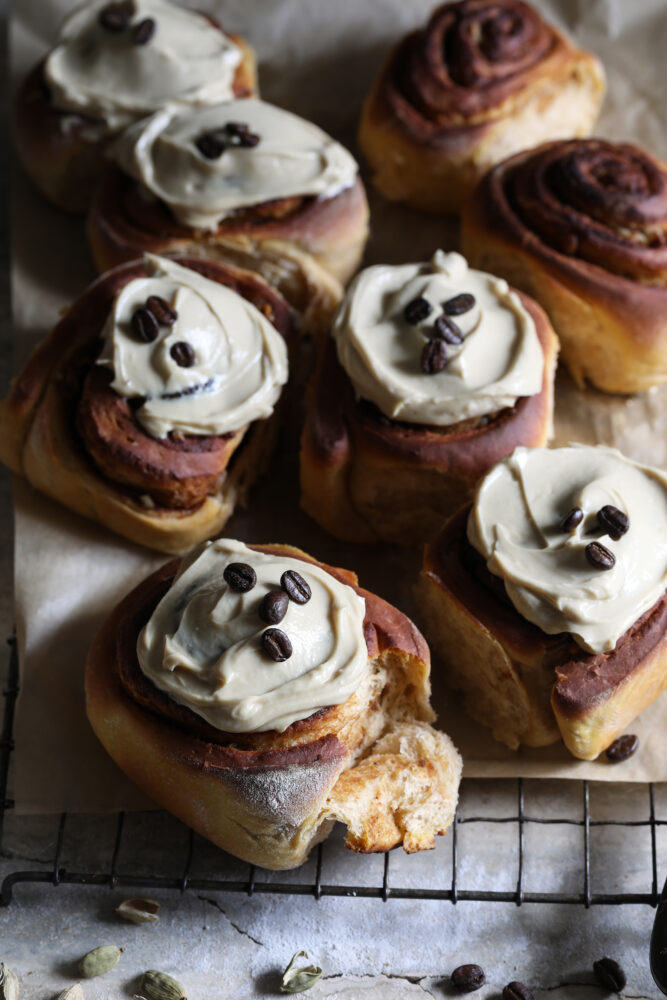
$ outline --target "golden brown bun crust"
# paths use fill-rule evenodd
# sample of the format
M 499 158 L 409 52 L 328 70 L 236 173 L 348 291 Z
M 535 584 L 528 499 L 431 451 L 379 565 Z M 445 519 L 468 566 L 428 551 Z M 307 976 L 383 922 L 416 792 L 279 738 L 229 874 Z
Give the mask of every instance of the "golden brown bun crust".
M 549 144 L 519 154 L 498 165 L 483 180 L 463 210 L 462 249 L 473 266 L 491 269 L 536 298 L 548 312 L 560 337 L 563 357 L 578 385 L 588 380 L 606 392 L 637 392 L 667 382 L 667 250 L 663 239 L 667 220 L 667 167 L 637 146 L 590 139 Z
M 439 536 L 426 548 L 419 588 L 425 629 L 449 685 L 463 690 L 468 711 L 477 721 L 492 728 L 494 736 L 514 748 L 521 744 L 539 746 L 556 742 L 560 736 L 576 758 L 594 759 L 620 735 L 631 721 L 667 687 L 667 594 L 663 597 L 620 638 L 613 652 L 592 655 L 583 651 L 568 634 L 548 635 L 520 615 L 508 599 L 502 581 L 490 574 L 481 556 L 468 544 L 465 533 L 469 508 L 464 509 L 448 522 Z
M 105 154 L 106 148 L 113 137 L 95 138 L 94 134 L 100 127 L 99 122 L 68 111 L 60 111 L 52 105 L 44 75 L 44 60 L 30 72 L 19 91 L 15 101 L 13 121 L 14 140 L 23 165 L 40 192 L 59 208 L 71 213 L 82 213 L 87 210 L 94 188 L 106 165 Z M 239 98 L 257 94 L 256 66 L 254 50 L 236 34 L 227 36 L 241 49 L 242 59 L 236 71 L 233 83 L 234 95 Z M 217 22 L 207 19 L 218 28 Z
M 92 200 L 87 227 L 92 254 L 99 271 L 137 257 L 145 252 L 195 254 L 214 258 L 228 247 L 243 247 L 258 259 L 257 267 L 261 270 L 261 258 L 280 247 L 288 260 L 293 252 L 306 254 L 338 280 L 346 283 L 358 267 L 368 235 L 368 206 L 365 191 L 359 176 L 351 187 L 330 198 L 310 198 L 286 199 L 250 209 L 223 221 L 213 233 L 181 226 L 162 203 L 157 200 L 149 203 L 138 197 L 138 184 L 117 169 L 111 167 L 104 175 Z
M 161 445 L 148 436 L 132 418 L 125 400 L 120 404 L 125 421 L 110 417 L 103 394 L 93 398 L 82 390 L 81 365 L 85 376 L 96 354 L 98 339 L 115 295 L 127 282 L 146 273 L 142 262 L 136 261 L 107 273 L 89 287 L 32 355 L 23 371 L 13 380 L 9 397 L 0 404 L 0 459 L 14 471 L 25 475 L 33 486 L 62 503 L 137 542 L 171 553 L 182 552 L 219 531 L 267 462 L 277 427 L 277 416 L 253 424 L 230 437 Z M 240 292 L 269 317 L 291 346 L 296 338 L 296 317 L 278 293 L 255 274 L 213 262 L 182 257 L 177 262 Z M 77 416 L 86 422 L 83 437 L 76 429 Z
M 359 131 L 359 144 L 374 173 L 373 182 L 385 196 L 431 212 L 456 212 L 485 171 L 509 154 L 549 138 L 587 135 L 594 123 L 605 89 L 604 73 L 597 58 L 573 46 L 561 33 L 547 24 L 536 10 L 519 0 L 463 0 L 459 3 L 447 3 L 435 10 L 426 26 L 401 41 L 390 55 L 364 104 Z
M 115 609 L 93 642 L 86 667 L 87 712 L 94 730 L 112 757 L 152 798 L 221 847 L 253 863 L 274 869 L 300 865 L 313 845 L 325 836 L 336 818 L 349 823 L 348 846 L 361 851 L 385 850 L 402 842 L 410 851 L 433 846 L 434 834 L 444 831 L 452 820 L 461 762 L 449 740 L 426 724 L 433 718 L 428 702 L 429 649 L 413 624 L 392 606 L 359 588 L 353 573 L 323 567 L 366 598 L 365 638 L 371 667 L 369 680 L 344 704 L 330 707 L 292 725 L 284 733 L 223 734 L 157 690 L 141 673 L 136 658 L 137 635 L 176 572 L 177 563 L 170 563 L 143 582 Z M 428 799 L 428 785 L 433 784 L 430 805 L 419 802 L 402 801 L 401 781 Z M 253 548 L 316 562 L 295 548 L 271 545 Z M 339 775 L 352 768 L 337 794 Z M 399 736 L 406 744 L 404 750 L 390 744 Z M 423 752 L 421 759 L 411 759 L 412 746 Z
M 551 432 L 554 371 L 558 344 L 546 315 L 533 301 L 521 295 L 522 303 L 534 320 L 544 355 L 543 385 L 539 394 L 519 399 L 513 408 L 500 411 L 489 419 L 468 421 L 448 427 L 426 426 L 389 421 L 374 405 L 356 399 L 349 379 L 337 360 L 333 340 L 327 345 L 309 390 L 306 416 L 301 443 L 301 504 L 310 515 L 334 536 L 356 541 L 386 540 L 404 545 L 427 540 L 441 527 L 443 521 L 469 499 L 479 478 L 497 461 L 519 446 L 544 446 Z

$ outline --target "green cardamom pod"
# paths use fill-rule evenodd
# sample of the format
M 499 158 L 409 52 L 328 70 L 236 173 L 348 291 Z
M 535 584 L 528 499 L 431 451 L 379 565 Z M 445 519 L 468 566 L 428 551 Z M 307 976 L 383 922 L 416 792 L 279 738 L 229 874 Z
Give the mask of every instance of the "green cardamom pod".
M 185 989 L 182 984 L 168 974 L 155 970 L 147 970 L 142 977 L 141 988 L 141 993 L 145 1000 L 187 1000 Z
M 19 994 L 19 983 L 16 976 L 10 968 L 3 963 L 0 963 L 0 1000 L 18 1000 Z
M 302 957 L 308 959 L 307 951 L 301 950 L 294 954 L 282 977 L 280 989 L 281 992 L 290 994 L 303 992 L 311 988 L 318 982 L 322 975 L 322 970 L 319 966 L 313 965 L 295 968 L 295 964 L 298 959 Z
M 59 993 L 57 1000 L 84 1000 L 84 996 L 81 984 L 77 983 Z
M 86 978 L 93 978 L 104 974 L 110 971 L 119 961 L 121 954 L 121 949 L 114 945 L 103 945 L 87 953 L 79 962 L 79 970 L 82 976 Z
M 156 922 L 158 919 L 158 913 L 161 904 L 153 900 L 141 898 L 136 898 L 123 901 L 116 909 L 115 912 L 124 919 L 136 923 L 143 923 Z

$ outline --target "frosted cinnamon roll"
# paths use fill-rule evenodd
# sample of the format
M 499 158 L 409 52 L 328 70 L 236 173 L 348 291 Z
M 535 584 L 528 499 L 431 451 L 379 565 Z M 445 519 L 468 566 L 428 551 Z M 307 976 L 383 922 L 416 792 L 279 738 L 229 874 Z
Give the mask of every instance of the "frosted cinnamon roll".
M 288 346 L 295 341 L 298 319 L 282 297 L 257 275 L 208 261 L 183 258 L 177 260 L 150 257 L 102 275 L 72 306 L 15 379 L 8 398 L 0 404 L 0 459 L 37 489 L 132 540 L 168 553 L 181 552 L 218 532 L 267 464 L 277 428 L 276 408 L 288 374 Z
M 512 451 L 519 444 L 545 444 L 551 431 L 552 392 L 557 342 L 547 318 L 535 303 L 492 275 L 470 269 L 462 255 L 437 251 L 430 262 L 397 266 L 379 265 L 363 270 L 353 282 L 334 320 L 331 340 L 325 348 L 309 390 L 301 450 L 301 503 L 305 510 L 332 535 L 356 541 L 386 540 L 404 545 L 427 540 L 451 513 L 470 499 L 477 481 L 495 461 Z
M 632 461 L 613 449 L 575 445 L 552 450 L 520 448 L 491 469 L 478 487 L 472 507 L 457 514 L 427 548 L 419 591 L 422 620 L 448 683 L 463 691 L 469 713 L 510 747 L 547 745 L 561 738 L 576 758 L 593 759 L 606 749 L 644 708 L 657 698 L 667 683 L 667 473 Z
M 492 268 L 543 304 L 561 340 L 563 357 L 578 385 L 588 381 L 604 391 L 626 393 L 643 391 L 667 381 L 667 166 L 636 145 L 590 139 L 558 142 L 521 153 L 501 163 L 484 178 L 464 209 L 462 239 L 466 254 L 479 266 Z
M 92 644 L 86 667 L 86 710 L 96 734 L 118 765 L 159 804 L 224 849 L 252 863 L 277 870 L 301 865 L 314 845 L 326 837 L 337 819 L 347 825 L 346 847 L 359 852 L 384 851 L 402 844 L 407 853 L 432 848 L 453 821 L 462 763 L 450 739 L 432 727 L 428 647 L 414 625 L 396 609 L 360 587 L 355 574 L 324 565 L 287 545 L 249 545 L 221 538 L 168 565 L 140 584 L 110 615 Z
M 606 87 L 602 66 L 594 56 L 577 48 L 542 18 L 539 12 L 521 0 L 462 0 L 437 7 L 426 26 L 412 33 L 393 49 L 364 104 L 359 131 L 359 143 L 372 171 L 375 185 L 385 197 L 431 212 L 459 212 L 463 200 L 486 171 L 505 156 L 548 139 L 587 135 L 594 124 Z
M 59 207 L 72 212 L 85 212 L 94 186 L 102 172 L 108 145 L 121 129 L 164 106 L 200 107 L 235 97 L 244 97 L 256 93 L 255 56 L 241 37 L 227 34 L 214 19 L 166 0 L 90 0 L 73 10 L 63 24 L 55 46 L 30 74 L 17 95 L 14 119 L 15 140 L 23 164 L 40 191 Z
M 306 267 L 303 261 L 313 261 L 344 282 L 357 267 L 368 233 L 368 206 L 356 163 L 349 152 L 315 125 L 273 105 L 251 99 L 184 111 L 165 109 L 127 129 L 117 140 L 110 154 L 117 166 L 104 177 L 92 204 L 87 228 L 97 268 L 104 269 L 147 252 L 194 253 L 225 260 L 233 253 L 244 254 L 244 262 L 279 282 L 279 287 L 289 295 L 294 273 Z

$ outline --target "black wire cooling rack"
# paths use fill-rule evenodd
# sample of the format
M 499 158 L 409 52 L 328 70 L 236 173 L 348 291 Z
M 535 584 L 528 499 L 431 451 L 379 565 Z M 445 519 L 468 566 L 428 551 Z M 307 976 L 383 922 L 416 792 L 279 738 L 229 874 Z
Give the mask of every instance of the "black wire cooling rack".
M 14 887 L 23 883 L 105 886 L 111 888 L 191 890 L 254 894 L 285 894 L 313 896 L 317 899 L 327 896 L 423 900 L 476 901 L 516 903 L 549 903 L 594 905 L 613 904 L 648 904 L 656 907 L 659 901 L 657 830 L 667 822 L 656 817 L 654 786 L 647 785 L 647 812 L 644 818 L 628 820 L 614 819 L 595 820 L 591 815 L 589 782 L 581 781 L 581 814 L 579 818 L 555 818 L 533 815 L 525 811 L 523 779 L 516 779 L 516 812 L 509 816 L 475 815 L 457 816 L 449 837 L 451 848 L 451 878 L 446 888 L 392 885 L 392 853 L 386 853 L 376 884 L 346 884 L 322 880 L 327 847 L 321 843 L 316 851 L 313 880 L 297 881 L 294 873 L 288 873 L 285 881 L 275 881 L 273 874 L 247 864 L 242 878 L 235 877 L 245 867 L 221 852 L 217 852 L 208 878 L 192 872 L 200 841 L 193 832 L 183 827 L 182 860 L 177 874 L 156 873 L 154 862 L 130 871 L 119 870 L 119 856 L 128 839 L 126 814 L 121 812 L 103 821 L 114 825 L 110 842 L 114 845 L 106 862 L 81 870 L 63 863 L 64 846 L 80 818 L 64 813 L 54 819 L 54 829 L 46 841 L 55 845 L 49 863 L 40 868 L 10 870 L 0 887 L 0 907 L 11 904 Z M 650 892 L 593 892 L 590 863 L 595 829 L 614 827 L 636 832 L 638 828 L 648 828 L 650 835 Z M 563 826 L 580 830 L 577 861 L 583 877 L 578 892 L 528 891 L 524 888 L 527 860 L 526 831 L 532 824 L 546 827 Z M 507 891 L 491 888 L 463 889 L 459 885 L 462 862 L 467 858 L 460 845 L 461 831 L 468 824 L 501 824 L 511 830 L 516 861 L 516 885 Z M 13 747 L 12 730 L 19 678 L 17 647 L 12 639 L 10 661 L 5 688 L 0 753 L 0 857 L 3 850 L 4 820 L 14 804 L 7 796 L 9 765 Z M 175 860 L 171 852 L 169 868 Z

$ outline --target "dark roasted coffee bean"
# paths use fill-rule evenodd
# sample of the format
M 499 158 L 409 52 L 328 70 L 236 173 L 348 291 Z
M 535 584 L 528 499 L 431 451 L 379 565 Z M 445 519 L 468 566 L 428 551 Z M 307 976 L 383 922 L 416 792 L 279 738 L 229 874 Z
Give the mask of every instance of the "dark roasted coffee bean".
M 174 361 L 181 367 L 190 367 L 195 364 L 196 357 L 195 352 L 191 345 L 184 341 L 178 341 L 171 346 L 170 350 L 170 354 Z
M 627 515 L 613 505 L 604 505 L 598 512 L 597 517 L 600 527 L 614 540 L 618 540 L 629 530 L 629 520 Z
M 610 991 L 619 993 L 625 988 L 627 980 L 623 969 L 616 961 L 608 957 L 604 957 L 593 964 L 594 973 L 601 986 Z
M 639 745 L 639 740 L 637 736 L 633 734 L 626 734 L 619 737 L 609 746 L 605 752 L 609 761 L 613 763 L 620 763 L 630 758 L 636 751 Z
M 255 570 L 250 565 L 240 562 L 227 564 L 223 573 L 223 578 L 232 590 L 245 593 L 253 589 L 256 584 L 257 579 Z
M 112 2 L 103 7 L 98 16 L 98 22 L 104 30 L 114 33 L 120 33 L 126 29 L 135 11 L 134 0 L 120 0 L 120 2 Z
M 573 507 L 561 521 L 561 529 L 566 532 L 572 532 L 582 521 L 584 516 L 582 508 L 577 507 Z
M 256 134 L 251 132 L 248 125 L 242 122 L 228 122 L 225 127 L 225 131 L 229 139 L 230 144 L 245 147 L 253 147 L 259 144 L 261 138 Z
M 266 593 L 259 606 L 259 616 L 266 624 L 277 624 L 285 617 L 289 604 L 289 598 L 283 589 L 275 589 Z
M 457 990 L 464 993 L 474 992 L 482 987 L 486 981 L 485 973 L 479 965 L 473 964 L 466 964 L 458 967 L 451 973 L 451 979 L 452 983 Z
M 304 578 L 297 572 L 293 570 L 287 570 L 281 575 L 280 582 L 283 589 L 287 594 L 290 600 L 298 604 L 302 605 L 308 602 L 312 595 L 310 586 Z
M 288 637 L 282 630 L 275 628 L 269 628 L 262 634 L 262 645 L 265 652 L 276 662 L 281 662 L 290 658 L 293 652 L 291 643 Z
M 207 159 L 213 160 L 218 158 L 224 153 L 227 144 L 226 139 L 226 133 L 221 129 L 215 131 L 205 132 L 199 135 L 195 141 L 195 145 L 199 152 Z
M 240 136 L 239 143 L 240 146 L 250 148 L 255 147 L 259 144 L 261 140 L 258 134 L 249 131 Z
M 428 317 L 432 311 L 432 306 L 424 297 L 417 297 L 407 304 L 403 311 L 403 316 L 406 322 L 411 325 L 415 325 Z
M 475 305 L 476 301 L 474 295 L 467 293 L 461 293 L 446 301 L 443 306 L 444 311 L 447 315 L 452 316 L 460 315 L 471 310 Z
M 586 546 L 585 553 L 589 563 L 597 569 L 604 570 L 610 570 L 615 564 L 615 557 L 612 552 L 599 542 L 591 542 Z
M 147 298 L 146 306 L 152 313 L 160 326 L 172 326 L 176 321 L 178 317 L 177 313 L 161 296 L 152 295 Z
M 429 341 L 425 344 L 421 354 L 421 368 L 424 373 L 429 374 L 436 374 L 442 371 L 446 367 L 447 361 L 447 351 L 444 341 L 437 339 Z
M 156 340 L 159 335 L 159 328 L 157 320 L 153 313 L 148 308 L 140 307 L 133 312 L 131 319 L 131 326 L 134 336 L 140 341 L 144 343 L 150 343 Z
M 520 981 L 513 981 L 504 987 L 502 994 L 503 1000 L 534 1000 L 533 992 Z
M 433 337 L 443 340 L 450 344 L 457 345 L 463 342 L 463 335 L 458 325 L 446 316 L 442 315 L 435 319 Z
M 155 33 L 156 27 L 156 22 L 151 18 L 146 18 L 133 27 L 132 32 L 132 40 L 134 44 L 139 46 L 147 44 L 151 40 Z

